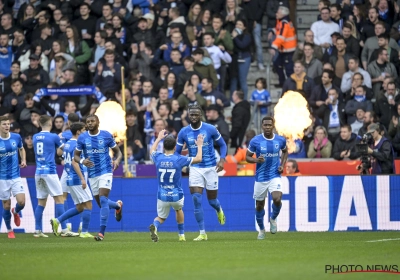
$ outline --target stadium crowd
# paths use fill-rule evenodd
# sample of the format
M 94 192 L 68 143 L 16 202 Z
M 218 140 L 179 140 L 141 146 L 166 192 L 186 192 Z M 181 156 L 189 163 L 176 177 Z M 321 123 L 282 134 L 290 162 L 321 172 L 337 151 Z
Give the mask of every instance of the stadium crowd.
M 0 0 L 1 25 L 0 30 L 0 116 L 7 114 L 12 118 L 12 131 L 21 134 L 24 138 L 28 164 L 34 164 L 32 135 L 40 131 L 38 120 L 40 115 L 47 114 L 54 118 L 53 133 L 60 133 L 67 128 L 68 114 L 75 113 L 82 118 L 95 111 L 99 101 L 95 96 L 81 96 L 37 95 L 40 88 L 68 88 L 72 86 L 93 85 L 109 100 L 121 102 L 123 93 L 127 99 L 126 114 L 129 161 L 138 161 L 148 158 L 148 150 L 157 137 L 158 132 L 166 128 L 176 135 L 188 122 L 187 105 L 199 104 L 206 113 L 205 120 L 218 128 L 224 140 L 233 148 L 240 148 L 244 139 L 251 116 L 251 104 L 257 104 L 261 116 L 267 115 L 271 100 L 264 77 L 257 79 L 253 93 L 248 91 L 247 78 L 252 60 L 259 70 L 264 70 L 262 36 L 268 37 L 270 52 L 282 92 L 293 90 L 301 92 L 308 101 L 314 122 L 305 132 L 304 139 L 296 141 L 296 150 L 290 158 L 333 158 L 338 160 L 359 158 L 355 145 L 371 123 L 380 123 L 379 132 L 391 141 L 395 151 L 400 151 L 400 110 L 399 77 L 400 10 L 398 3 L 386 0 L 356 1 L 343 0 L 333 4 L 326 0 L 318 1 L 320 14 L 304 35 L 304 42 L 298 41 L 287 3 L 274 0 L 177 0 L 112 0 L 47 0 Z M 226 107 L 232 107 L 231 129 L 223 114 Z M 121 92 L 121 83 L 126 85 L 125 92 Z M 267 23 L 263 22 L 265 12 L 268 17 Z

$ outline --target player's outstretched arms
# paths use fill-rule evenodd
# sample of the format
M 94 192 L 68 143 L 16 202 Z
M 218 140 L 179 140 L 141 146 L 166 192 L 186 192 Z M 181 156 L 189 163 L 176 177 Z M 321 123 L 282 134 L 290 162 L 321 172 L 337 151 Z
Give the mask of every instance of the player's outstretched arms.
M 252 157 L 254 153 L 251 152 L 247 150 L 246 155 L 246 161 L 249 163 L 263 163 L 265 161 L 264 157 L 260 156 L 258 158 L 254 158 Z
M 202 148 L 204 140 L 203 136 L 200 133 L 197 138 L 197 140 L 195 140 L 195 142 L 197 146 L 197 152 L 196 157 L 193 159 L 192 164 L 199 163 L 202 161 Z

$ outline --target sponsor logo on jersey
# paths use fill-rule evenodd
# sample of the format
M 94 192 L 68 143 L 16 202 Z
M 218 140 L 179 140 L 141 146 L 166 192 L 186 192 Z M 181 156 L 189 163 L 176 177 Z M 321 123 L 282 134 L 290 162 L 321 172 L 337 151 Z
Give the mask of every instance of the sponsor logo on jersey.
M 261 154 L 259 155 L 265 157 L 263 158 L 268 157 L 275 157 L 279 156 L 279 153 L 264 153 L 266 154 Z
M 9 152 L 1 154 L 0 153 L 0 157 L 5 157 L 12 156 L 16 155 L 17 151 L 12 151 L 14 152 Z
M 105 153 L 106 151 L 107 150 L 103 148 L 101 149 L 89 149 L 86 151 L 88 155 L 89 154 L 94 154 Z
M 264 151 L 268 149 L 265 147 L 261 147 L 261 151 Z

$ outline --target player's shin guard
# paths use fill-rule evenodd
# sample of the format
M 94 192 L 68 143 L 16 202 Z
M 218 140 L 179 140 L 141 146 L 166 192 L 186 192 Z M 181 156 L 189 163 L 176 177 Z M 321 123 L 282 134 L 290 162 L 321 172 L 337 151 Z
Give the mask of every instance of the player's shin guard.
M 58 221 L 62 224 L 68 220 L 68 219 L 73 217 L 79 214 L 80 213 L 76 208 L 72 208 L 70 209 L 69 209 L 61 215 L 62 216 L 57 217 Z M 63 228 L 61 229 L 65 229 L 68 227 Z
M 19 213 L 23 208 L 24 210 L 25 204 L 23 205 L 22 206 L 17 203 L 16 204 L 16 205 L 14 209 L 15 213 Z
M 120 205 L 116 202 L 112 201 L 108 199 L 109 210 L 110 209 L 114 209 L 118 210 L 120 209 Z
M 282 203 L 280 203 L 280 206 L 276 206 L 273 202 L 272 207 L 272 212 L 271 217 L 274 221 L 276 219 L 280 212 L 282 205 Z
M 265 211 L 264 209 L 261 211 L 256 211 L 256 220 L 258 225 L 260 229 L 260 230 L 264 230 L 265 229 L 264 225 L 264 221 Z
M 194 204 L 194 211 L 195 217 L 201 231 L 203 231 L 205 230 L 204 223 L 204 214 L 202 206 L 202 194 L 196 193 L 192 194 L 192 196 Z
M 178 224 L 178 230 L 180 235 L 183 235 L 184 233 L 184 223 L 180 223 L 182 224 Z
M 211 206 L 218 212 L 220 212 L 221 208 L 220 203 L 218 199 L 210 199 L 208 200 L 210 205 Z
M 44 207 L 38 204 L 35 210 L 35 230 L 40 231 L 42 231 L 42 222 Z
M 11 230 L 11 211 L 9 210 L 5 210 L 3 209 L 2 217 L 3 217 L 7 230 Z
M 65 212 L 64 208 L 64 204 L 56 204 L 55 207 L 56 212 L 56 216 L 58 217 L 62 216 Z M 64 219 L 62 222 L 59 220 L 61 224 L 61 228 L 64 230 L 65 229 L 67 229 L 66 222 Z
M 104 235 L 108 220 L 110 208 L 109 209 L 108 198 L 104 196 L 100 196 L 100 203 L 101 207 L 100 214 L 100 233 Z
M 86 233 L 88 232 L 88 228 L 90 223 L 91 214 L 91 210 L 87 209 L 84 209 L 81 216 L 82 218 L 82 233 Z

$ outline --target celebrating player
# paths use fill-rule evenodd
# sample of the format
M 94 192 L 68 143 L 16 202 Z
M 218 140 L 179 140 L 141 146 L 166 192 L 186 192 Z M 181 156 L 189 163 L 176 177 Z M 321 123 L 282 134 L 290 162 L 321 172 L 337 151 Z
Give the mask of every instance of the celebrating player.
M 68 204 L 67 201 L 69 189 L 67 183 L 67 173 L 65 169 L 66 168 L 64 168 L 60 181 L 62 188 L 63 192 L 64 208 L 65 211 L 69 210 Z M 61 140 L 63 144 L 67 143 L 72 137 L 73 136 L 70 129 L 68 129 L 59 134 Z M 78 115 L 74 113 L 70 113 L 68 116 L 68 124 L 69 128 L 74 123 L 80 122 L 78 121 L 80 120 Z M 68 229 L 72 230 L 71 229 L 71 224 L 70 224 L 68 219 L 64 222 L 66 222 Z M 81 230 L 81 225 L 80 223 L 79 230 L 80 232 Z
M 63 153 L 65 164 L 64 169 L 67 174 L 67 184 L 71 195 L 76 207 L 69 209 L 62 215 L 57 218 L 50 219 L 50 222 L 52 226 L 53 232 L 56 236 L 59 236 L 58 229 L 59 224 L 64 221 L 83 212 L 82 217 L 83 222 L 82 225 L 82 230 L 79 237 L 84 238 L 94 238 L 88 231 L 91 214 L 93 197 L 87 185 L 83 170 L 83 165 L 80 164 L 74 161 L 74 154 L 78 137 L 81 133 L 85 132 L 85 123 L 78 123 L 71 124 L 70 129 L 73 136 L 64 146 L 64 149 L 59 148 L 57 152 Z
M 256 220 L 260 230 L 258 235 L 258 239 L 265 239 L 264 217 L 265 213 L 264 207 L 265 205 L 265 198 L 267 197 L 268 191 L 271 193 L 273 201 L 272 209 L 273 209 L 270 219 L 270 232 L 273 234 L 277 232 L 277 224 L 276 219 L 280 211 L 282 205 L 281 202 L 282 193 L 281 188 L 282 185 L 280 175 L 283 171 L 288 155 L 285 138 L 273 133 L 274 127 L 274 118 L 266 116 L 262 120 L 262 128 L 264 133 L 256 136 L 251 140 L 246 155 L 246 161 L 249 163 L 256 163 L 256 181 L 254 185 L 254 193 L 253 197 L 256 201 Z M 257 158 L 251 158 L 255 152 Z M 280 151 L 282 151 L 282 155 L 279 156 Z
M 42 224 L 43 212 L 46 205 L 48 195 L 51 195 L 55 201 L 56 213 L 57 216 L 61 216 L 65 211 L 61 185 L 56 171 L 55 156 L 56 148 L 59 148 L 62 144 L 58 135 L 50 133 L 52 126 L 52 118 L 46 115 L 42 115 L 39 120 L 42 131 L 34 135 L 33 136 L 33 143 L 36 161 L 36 169 L 35 178 L 38 203 L 35 212 L 35 230 L 34 237 L 49 237 L 42 233 Z M 80 235 L 68 230 L 65 222 L 61 222 L 62 229 L 61 236 L 66 237 L 72 237 Z
M 117 221 L 120 221 L 122 217 L 122 206 L 123 204 L 121 200 L 115 202 L 108 199 L 109 193 L 112 187 L 113 172 L 118 166 L 122 158 L 122 154 L 118 146 L 115 142 L 112 135 L 108 132 L 103 130 L 99 130 L 99 118 L 95 115 L 89 115 L 86 120 L 86 124 L 89 131 L 83 133 L 78 137 L 77 144 L 74 156 L 75 161 L 88 167 L 88 172 L 89 182 L 94 196 L 100 208 L 100 230 L 97 236 L 94 237 L 96 241 L 102 241 L 104 238 L 105 230 L 107 225 L 110 208 L 115 209 L 115 217 Z M 112 162 L 109 153 L 109 148 L 111 148 L 116 159 Z M 83 151 L 84 158 L 80 158 Z
M 188 148 L 189 156 L 194 157 L 196 156 L 198 148 L 195 141 L 200 133 L 204 137 L 203 152 L 203 158 L 202 162 L 194 165 L 190 168 L 189 175 L 189 181 L 190 191 L 194 204 L 194 209 L 195 217 L 199 226 L 200 234 L 194 241 L 200 241 L 207 240 L 207 235 L 205 231 L 203 210 L 202 203 L 202 198 L 203 188 L 206 188 L 207 196 L 210 205 L 216 210 L 218 219 L 221 225 L 225 225 L 225 216 L 217 196 L 218 190 L 218 176 L 217 172 L 223 170 L 227 148 L 226 144 L 218 131 L 214 126 L 201 121 L 202 111 L 200 105 L 189 106 L 189 117 L 191 124 L 183 128 L 179 133 L 176 149 L 176 153 L 180 154 L 185 143 Z M 216 165 L 215 151 L 213 145 L 215 140 L 220 147 L 221 157 L 220 161 Z
M 26 167 L 26 155 L 23 147 L 22 140 L 19 134 L 10 133 L 10 122 L 7 116 L 0 116 L 0 196 L 1 201 L 2 199 L 3 211 L 2 215 L 8 232 L 8 238 L 16 238 L 11 226 L 11 213 L 14 217 L 14 222 L 17 227 L 20 226 L 20 217 L 18 213 L 25 207 L 25 195 L 20 176 L 20 168 Z M 15 207 L 10 210 L 11 206 L 11 194 L 16 197 L 17 203 Z M 18 164 L 18 151 L 21 158 L 21 162 L 20 166 Z
M 178 224 L 179 236 L 179 241 L 186 241 L 184 233 L 184 214 L 182 210 L 184 203 L 184 197 L 183 190 L 181 186 L 181 171 L 183 167 L 188 167 L 189 165 L 201 162 L 202 156 L 203 136 L 199 134 L 195 143 L 198 147 L 197 154 L 195 158 L 178 155 L 174 155 L 176 148 L 176 139 L 171 135 L 167 137 L 166 130 L 162 130 L 153 144 L 150 151 L 152 159 L 156 166 L 158 180 L 159 182 L 158 190 L 157 211 L 158 216 L 154 220 L 153 224 L 150 225 L 150 229 L 151 237 L 154 242 L 158 242 L 158 236 L 157 234 L 158 226 L 164 222 L 169 215 L 171 206 L 176 212 L 176 219 Z M 164 154 L 156 151 L 159 143 L 163 139 Z

